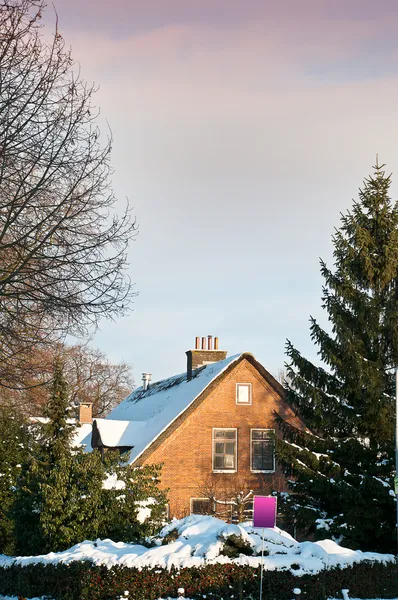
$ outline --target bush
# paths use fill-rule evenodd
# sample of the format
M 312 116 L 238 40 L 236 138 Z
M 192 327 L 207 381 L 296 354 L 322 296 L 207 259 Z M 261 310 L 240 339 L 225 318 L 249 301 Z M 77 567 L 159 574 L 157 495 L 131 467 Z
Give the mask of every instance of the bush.
M 57 600 L 116 600 L 127 590 L 129 600 L 154 600 L 161 597 L 177 597 L 178 588 L 184 588 L 186 597 L 201 600 L 206 596 L 207 600 L 227 600 L 233 596 L 235 600 L 258 597 L 261 569 L 231 564 L 216 564 L 195 568 L 172 569 L 154 568 L 139 569 L 120 566 L 111 567 L 95 566 L 86 560 L 69 564 L 36 564 L 23 567 L 15 564 L 9 568 L 0 568 L 0 593 L 30 597 L 46 595 Z M 351 597 L 368 598 L 398 598 L 398 569 L 396 564 L 384 564 L 364 562 L 349 568 L 325 570 L 316 575 L 296 576 L 289 571 L 265 571 L 263 581 L 263 600 L 291 600 L 293 588 L 300 587 L 303 600 L 325 600 L 329 597 L 341 597 L 341 590 L 348 587 Z
M 220 554 L 229 557 L 233 558 L 237 557 L 241 554 L 248 555 L 253 555 L 253 549 L 248 541 L 243 539 L 244 538 L 240 535 L 231 534 L 225 540 L 222 535 L 222 539 L 224 540 L 224 544 Z

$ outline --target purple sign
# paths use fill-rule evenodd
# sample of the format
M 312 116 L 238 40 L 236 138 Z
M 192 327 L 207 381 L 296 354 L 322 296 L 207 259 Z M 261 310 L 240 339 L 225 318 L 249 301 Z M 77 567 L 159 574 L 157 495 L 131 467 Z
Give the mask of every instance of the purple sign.
M 254 496 L 253 513 L 253 526 L 259 528 L 271 528 L 275 527 L 276 523 L 276 497 L 264 496 Z

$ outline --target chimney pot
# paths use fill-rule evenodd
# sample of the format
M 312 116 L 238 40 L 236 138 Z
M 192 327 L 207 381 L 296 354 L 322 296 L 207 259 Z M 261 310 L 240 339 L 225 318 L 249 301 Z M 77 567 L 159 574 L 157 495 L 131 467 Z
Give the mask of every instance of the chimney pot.
M 212 350 L 213 349 L 213 345 L 212 336 L 210 335 L 208 335 L 208 350 Z
M 151 374 L 147 373 L 142 373 L 143 390 L 146 391 L 149 387 L 149 386 L 151 379 Z
M 214 340 L 214 349 L 217 350 L 218 350 L 218 337 L 215 337 Z
M 202 350 L 206 350 L 206 337 L 202 337 Z
M 200 349 L 200 338 L 198 335 L 195 339 L 195 349 Z

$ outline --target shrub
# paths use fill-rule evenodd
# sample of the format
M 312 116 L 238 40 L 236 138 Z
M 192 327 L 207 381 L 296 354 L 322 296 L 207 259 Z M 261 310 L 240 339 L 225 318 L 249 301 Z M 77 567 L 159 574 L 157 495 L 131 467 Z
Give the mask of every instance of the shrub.
M 207 599 L 224 600 L 233 596 L 235 600 L 243 600 L 249 597 L 256 598 L 259 592 L 260 569 L 232 564 L 214 564 L 196 568 L 171 569 L 155 568 L 138 569 L 121 566 L 115 566 L 109 569 L 104 566 L 95 566 L 86 561 L 63 564 L 36 564 L 23 567 L 15 564 L 9 568 L 0 568 L 0 593 L 30 597 L 46 595 L 57 600 L 116 600 L 127 591 L 129 600 L 154 600 L 158 598 L 177 597 L 178 588 L 184 588 L 186 596 L 195 600 Z M 325 600 L 329 597 L 341 597 L 341 590 L 348 587 L 351 597 L 382 598 L 398 598 L 398 569 L 396 564 L 385 564 L 364 562 L 347 568 L 325 570 L 315 575 L 296 576 L 290 570 L 265 571 L 263 581 L 263 600 L 291 600 L 293 588 L 300 587 L 303 600 Z

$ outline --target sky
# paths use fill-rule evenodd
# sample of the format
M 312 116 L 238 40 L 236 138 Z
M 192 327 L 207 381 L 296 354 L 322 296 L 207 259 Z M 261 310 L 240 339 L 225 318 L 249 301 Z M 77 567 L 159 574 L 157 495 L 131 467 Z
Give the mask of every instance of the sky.
M 193 347 L 195 336 L 218 335 L 221 348 L 232 354 L 249 350 L 272 373 L 276 375 L 285 363 L 284 349 L 287 337 L 307 357 L 316 361 L 317 352 L 308 336 L 310 314 L 327 326 L 327 318 L 321 308 L 320 256 L 332 265 L 332 234 L 374 165 L 376 154 L 393 175 L 392 196 L 396 197 L 398 174 L 398 3 L 394 0 L 278 0 L 54 0 L 61 32 L 80 65 L 83 78 L 100 86 L 94 101 L 101 110 L 101 123 L 110 125 L 113 135 L 113 185 L 121 211 L 128 197 L 140 229 L 129 250 L 129 273 L 137 293 L 131 314 L 114 322 L 102 321 L 91 342 L 116 362 L 124 360 L 132 364 L 137 385 L 143 372 L 150 372 L 154 381 L 184 371 L 186 363 L 185 351 Z M 44 19 L 50 28 L 55 21 L 51 4 Z

